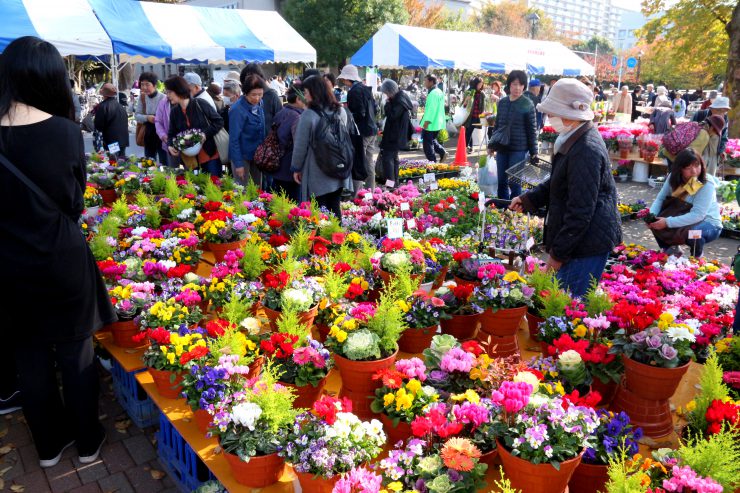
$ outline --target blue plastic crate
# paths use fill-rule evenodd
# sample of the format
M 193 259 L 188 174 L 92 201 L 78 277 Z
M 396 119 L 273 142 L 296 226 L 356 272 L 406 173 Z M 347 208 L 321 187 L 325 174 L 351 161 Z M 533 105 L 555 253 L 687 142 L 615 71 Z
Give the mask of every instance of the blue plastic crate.
M 215 479 L 211 472 L 171 423 L 163 412 L 159 414 L 159 429 L 157 433 L 157 446 L 159 458 L 167 473 L 178 485 L 184 491 L 192 491 L 198 488 L 202 483 Z
M 140 428 L 158 425 L 159 419 L 159 412 L 152 400 L 147 395 L 139 383 L 135 380 L 135 375 L 145 369 L 141 369 L 130 372 L 126 372 L 120 364 L 114 359 L 112 359 L 111 376 L 112 374 L 112 384 L 115 397 L 127 413 L 134 424 Z

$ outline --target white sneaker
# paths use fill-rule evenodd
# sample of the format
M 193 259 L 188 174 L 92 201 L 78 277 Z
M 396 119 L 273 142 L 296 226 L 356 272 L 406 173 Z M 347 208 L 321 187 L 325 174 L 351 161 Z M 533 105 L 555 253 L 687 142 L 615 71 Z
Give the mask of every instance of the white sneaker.
M 6 399 L 0 398 L 0 415 L 8 414 L 16 411 L 22 409 L 20 398 L 20 391 L 15 391 L 11 396 Z
M 39 462 L 41 468 L 49 468 L 57 465 L 60 461 L 64 451 L 75 443 L 73 439 L 61 449 L 57 456 L 51 459 L 40 459 Z
M 96 451 L 92 455 L 84 456 L 80 455 L 78 458 L 79 462 L 83 464 L 89 464 L 96 461 L 98 458 L 101 450 L 106 440 L 106 435 L 104 434 L 102 439 Z

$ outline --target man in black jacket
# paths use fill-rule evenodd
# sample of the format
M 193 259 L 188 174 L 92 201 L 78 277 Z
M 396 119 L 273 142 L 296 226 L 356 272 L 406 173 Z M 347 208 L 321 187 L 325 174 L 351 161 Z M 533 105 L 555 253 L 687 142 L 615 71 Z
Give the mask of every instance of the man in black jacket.
M 95 108 L 95 114 L 94 125 L 96 130 L 101 132 L 103 143 L 105 150 L 110 150 L 111 144 L 117 144 L 119 151 L 116 152 L 120 156 L 124 156 L 129 143 L 128 116 L 124 108 L 119 104 L 115 87 L 110 83 L 106 83 L 101 87 L 100 93 L 105 99 Z
M 373 155 L 376 145 L 378 128 L 375 120 L 376 114 L 375 102 L 371 89 L 361 82 L 356 66 L 350 64 L 345 66 L 336 79 L 348 87 L 347 106 L 353 117 L 362 137 L 363 153 L 365 157 L 365 166 L 367 174 L 367 178 L 364 183 L 365 187 L 373 189 L 375 185 L 375 169 L 373 163 Z M 356 191 L 363 184 L 359 181 L 354 183 Z
M 530 192 L 512 200 L 510 208 L 519 212 L 536 210 L 547 205 L 548 211 L 545 228 L 545 245 L 549 256 L 547 265 L 557 272 L 558 279 L 577 297 L 584 295 L 593 279 L 599 281 L 609 254 L 622 239 L 621 222 L 617 210 L 617 191 L 611 172 L 611 161 L 603 140 L 593 123 L 593 113 L 590 108 L 593 97 L 592 91 L 582 83 L 574 79 L 561 79 L 552 87 L 549 97 L 536 108 L 549 115 L 551 124 L 558 133 L 550 178 Z
M 385 113 L 386 119 L 380 144 L 382 169 L 384 183 L 393 182 L 389 187 L 394 188 L 398 186 L 399 161 L 398 156 L 399 149 L 408 150 L 408 143 L 413 133 L 410 120 L 410 113 L 413 107 L 412 103 L 408 95 L 399 90 L 397 83 L 391 79 L 386 79 L 381 86 L 381 92 L 387 95 L 388 99 L 385 105 Z

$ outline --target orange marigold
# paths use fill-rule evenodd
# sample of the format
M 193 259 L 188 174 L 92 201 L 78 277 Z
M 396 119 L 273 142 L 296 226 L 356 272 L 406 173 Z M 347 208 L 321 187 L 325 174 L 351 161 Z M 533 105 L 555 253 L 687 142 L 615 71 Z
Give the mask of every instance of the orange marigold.
M 440 454 L 445 466 L 456 471 L 467 472 L 472 470 L 475 466 L 477 461 L 472 460 L 481 457 L 481 452 L 470 440 L 462 438 L 451 438 L 443 446 Z

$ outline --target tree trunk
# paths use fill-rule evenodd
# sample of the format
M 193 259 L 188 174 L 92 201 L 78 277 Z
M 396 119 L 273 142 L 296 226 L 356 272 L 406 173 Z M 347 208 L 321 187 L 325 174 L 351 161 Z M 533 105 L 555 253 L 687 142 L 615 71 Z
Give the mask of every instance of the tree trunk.
M 726 78 L 723 90 L 724 95 L 729 96 L 731 103 L 731 109 L 728 116 L 730 124 L 728 135 L 731 138 L 740 138 L 740 1 L 734 8 L 730 22 L 726 25 L 726 29 L 729 39 L 729 49 Z

